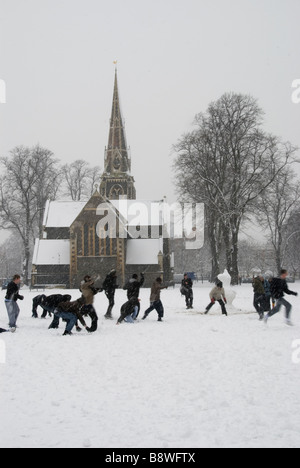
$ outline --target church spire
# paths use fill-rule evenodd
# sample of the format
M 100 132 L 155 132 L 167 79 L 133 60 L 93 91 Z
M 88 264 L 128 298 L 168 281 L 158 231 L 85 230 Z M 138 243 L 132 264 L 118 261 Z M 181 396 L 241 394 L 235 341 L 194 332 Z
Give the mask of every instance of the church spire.
M 118 83 L 118 75 L 116 68 L 115 77 L 112 110 L 110 124 L 108 146 L 105 153 L 105 163 L 104 172 L 101 179 L 100 192 L 103 197 L 112 200 L 120 199 L 122 197 L 126 197 L 130 200 L 136 199 L 135 183 L 134 178 L 130 175 L 131 169 L 131 162 L 127 145 L 125 127 L 121 111 Z
M 112 109 L 110 124 L 109 138 L 105 161 L 105 171 L 107 174 L 122 173 L 129 173 L 131 170 L 131 164 L 128 152 L 125 129 L 125 127 L 121 111 L 118 82 L 118 74 L 116 68 L 115 74 L 115 78 Z

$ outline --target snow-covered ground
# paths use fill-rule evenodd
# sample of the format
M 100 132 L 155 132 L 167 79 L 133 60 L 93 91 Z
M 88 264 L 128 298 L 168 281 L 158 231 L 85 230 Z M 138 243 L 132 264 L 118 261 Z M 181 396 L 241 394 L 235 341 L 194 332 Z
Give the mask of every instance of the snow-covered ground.
M 63 328 L 51 331 L 47 329 L 50 321 L 31 319 L 31 300 L 37 293 L 26 291 L 17 333 L 1 335 L 0 340 L 6 344 L 7 364 L 0 364 L 0 447 L 60 447 L 151 448 L 234 447 L 300 447 L 300 365 L 292 362 L 292 342 L 300 339 L 300 298 L 292 298 L 294 328 L 284 325 L 282 313 L 271 320 L 268 327 L 258 322 L 256 314 L 248 314 L 253 311 L 251 284 L 236 288 L 238 294 L 235 304 L 242 312 L 227 318 L 220 316 L 218 306 L 210 317 L 188 313 L 178 289 L 165 291 L 162 295 L 166 310 L 165 323 L 158 323 L 155 311 L 146 322 L 118 326 L 103 319 L 107 301 L 104 294 L 97 296 L 96 307 L 101 318 L 98 332 L 92 335 L 83 332 L 72 337 L 62 337 Z M 208 302 L 210 285 L 195 287 L 195 306 L 197 311 L 203 311 Z M 7 318 L 1 292 L 0 313 L 0 326 L 6 326 Z M 125 298 L 123 291 L 118 291 L 115 318 Z M 148 305 L 149 290 L 143 290 L 141 294 L 143 311 Z M 290 286 L 300 292 L 300 284 Z M 80 295 L 73 290 L 73 298 Z

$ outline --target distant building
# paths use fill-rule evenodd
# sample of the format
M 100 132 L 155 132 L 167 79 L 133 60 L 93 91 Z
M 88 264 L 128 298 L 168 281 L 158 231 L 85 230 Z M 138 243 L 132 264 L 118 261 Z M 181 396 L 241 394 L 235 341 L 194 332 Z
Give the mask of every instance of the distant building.
M 116 71 L 108 147 L 105 150 L 105 164 L 99 190 L 98 186 L 90 200 L 81 202 L 61 201 L 47 202 L 45 209 L 43 236 L 36 240 L 33 259 L 32 285 L 61 286 L 77 288 L 86 274 L 103 279 L 112 268 L 117 270 L 121 286 L 132 274 L 147 271 L 146 280 L 148 287 L 156 276 L 162 275 L 165 281 L 172 280 L 172 258 L 169 239 L 163 236 L 164 218 L 159 217 L 153 222 L 146 217 L 137 226 L 133 226 L 128 214 L 137 202 L 134 176 L 131 175 L 131 162 L 126 140 L 125 129 L 120 106 L 117 72 Z M 115 220 L 115 232 L 108 232 L 105 220 L 110 219 Z M 142 239 L 136 235 L 139 231 L 144 234 Z

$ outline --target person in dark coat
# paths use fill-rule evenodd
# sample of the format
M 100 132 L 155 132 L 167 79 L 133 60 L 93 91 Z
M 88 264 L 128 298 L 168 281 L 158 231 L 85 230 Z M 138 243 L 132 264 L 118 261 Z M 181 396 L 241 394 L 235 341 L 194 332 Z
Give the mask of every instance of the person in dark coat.
M 128 299 L 129 300 L 133 298 L 138 299 L 140 294 L 140 290 L 142 286 L 143 286 L 145 281 L 145 277 L 143 273 L 142 272 L 140 280 L 138 279 L 138 275 L 134 274 L 131 279 L 127 282 L 123 289 L 127 291 L 127 295 Z M 138 301 L 135 319 L 137 319 L 138 316 L 140 312 L 140 301 Z
M 181 293 L 186 299 L 186 304 L 187 310 L 192 309 L 193 309 L 193 298 L 194 300 L 193 291 L 193 281 L 188 276 L 188 274 L 185 274 L 184 277 L 183 281 L 182 279 Z
M 271 283 L 271 291 L 272 295 L 276 301 L 276 307 L 268 313 L 265 318 L 265 323 L 267 323 L 270 317 L 275 315 L 280 312 L 283 305 L 286 310 L 286 321 L 287 325 L 293 326 L 290 318 L 292 309 L 292 305 L 284 298 L 285 294 L 288 295 L 298 296 L 298 293 L 293 291 L 289 290 L 287 282 L 288 272 L 287 270 L 283 269 L 279 278 L 274 278 Z
M 109 302 L 109 304 L 106 315 L 105 316 L 106 319 L 113 319 L 112 315 L 112 311 L 115 304 L 115 292 L 119 287 L 117 284 L 117 274 L 116 270 L 112 270 L 107 276 L 104 282 L 103 283 L 102 289 L 104 290 Z
M 266 297 L 265 299 L 264 279 L 262 276 L 258 276 L 253 280 L 254 300 L 253 304 L 256 310 L 259 315 L 260 320 L 264 320 L 265 305 Z
M 272 297 L 271 290 L 271 283 L 272 279 L 270 278 L 265 278 L 264 281 L 265 300 L 264 312 L 268 313 L 269 312 L 271 311 L 271 295 Z
M 54 312 L 54 317 L 52 326 L 48 328 L 58 328 L 60 318 L 66 322 L 66 328 L 63 336 L 72 335 L 72 331 L 78 319 L 85 329 L 89 330 L 85 322 L 81 313 L 82 308 L 84 303 L 81 297 L 79 300 L 72 302 L 68 302 L 60 303 L 57 307 Z
M 38 295 L 40 296 L 36 296 L 33 300 L 32 317 L 34 318 L 38 318 L 38 308 L 39 306 L 43 309 L 43 313 L 41 317 L 43 319 L 47 318 L 47 313 L 48 313 L 50 317 L 54 312 L 55 309 L 58 305 L 59 304 L 63 302 L 67 302 L 71 301 L 71 296 L 69 295 L 52 295 L 47 297 L 46 295 Z
M 128 323 L 134 323 L 136 318 L 136 308 L 138 307 L 139 303 L 139 299 L 135 297 L 133 297 L 121 307 L 121 313 L 120 317 L 117 322 L 117 325 L 121 324 L 124 320 Z
M 7 288 L 7 292 L 5 298 L 5 303 L 8 315 L 9 321 L 9 325 L 10 329 L 16 329 L 18 317 L 19 317 L 20 309 L 17 303 L 18 300 L 24 300 L 24 296 L 19 294 L 20 289 L 21 279 L 20 275 L 15 275 L 13 279 L 9 284 Z

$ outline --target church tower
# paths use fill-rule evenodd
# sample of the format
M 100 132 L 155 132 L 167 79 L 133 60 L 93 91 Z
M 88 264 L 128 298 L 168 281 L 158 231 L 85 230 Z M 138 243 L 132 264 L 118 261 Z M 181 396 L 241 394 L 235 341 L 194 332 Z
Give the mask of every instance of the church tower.
M 136 194 L 134 177 L 131 176 L 131 161 L 127 144 L 124 121 L 123 120 L 121 111 L 118 84 L 117 70 L 116 69 L 115 78 L 112 112 L 111 116 L 108 146 L 105 151 L 105 163 L 104 172 L 101 179 L 100 192 L 101 196 L 110 200 L 117 200 L 121 197 L 126 197 L 130 200 L 136 200 Z

